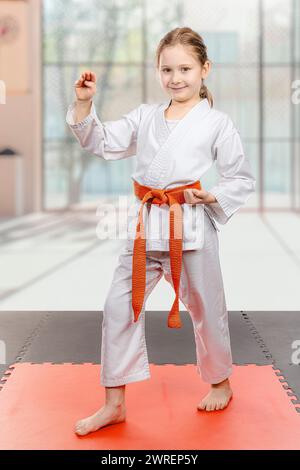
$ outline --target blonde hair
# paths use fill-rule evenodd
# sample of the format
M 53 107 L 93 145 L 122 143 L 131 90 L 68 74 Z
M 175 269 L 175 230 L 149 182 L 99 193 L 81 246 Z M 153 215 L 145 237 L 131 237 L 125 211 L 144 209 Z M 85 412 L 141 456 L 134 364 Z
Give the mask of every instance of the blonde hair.
M 188 46 L 192 48 L 192 53 L 194 53 L 200 64 L 204 65 L 207 60 L 209 60 L 207 56 L 207 48 L 204 42 L 202 37 L 195 31 L 188 27 L 177 27 L 166 34 L 160 41 L 156 51 L 156 67 L 159 68 L 159 62 L 160 56 L 164 48 L 168 46 L 174 46 L 180 44 L 184 46 Z M 211 107 L 213 107 L 213 98 L 211 93 L 208 89 L 204 83 L 204 79 L 202 79 L 202 83 L 199 95 L 202 98 L 207 98 Z

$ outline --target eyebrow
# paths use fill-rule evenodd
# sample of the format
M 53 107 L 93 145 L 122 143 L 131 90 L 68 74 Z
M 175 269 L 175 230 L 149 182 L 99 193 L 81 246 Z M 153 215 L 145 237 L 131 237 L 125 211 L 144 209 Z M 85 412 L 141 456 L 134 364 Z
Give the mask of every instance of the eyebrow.
M 178 66 L 192 66 L 192 64 L 181 64 Z M 169 65 L 165 64 L 164 64 L 160 67 L 171 67 Z

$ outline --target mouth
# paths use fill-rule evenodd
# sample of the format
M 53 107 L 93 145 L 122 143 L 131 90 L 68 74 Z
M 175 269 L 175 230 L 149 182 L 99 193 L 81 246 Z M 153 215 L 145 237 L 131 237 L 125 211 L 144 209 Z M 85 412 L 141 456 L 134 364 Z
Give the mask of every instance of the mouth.
M 187 88 L 187 86 L 183 86 L 185 87 L 176 88 L 170 87 L 173 91 L 177 91 Z

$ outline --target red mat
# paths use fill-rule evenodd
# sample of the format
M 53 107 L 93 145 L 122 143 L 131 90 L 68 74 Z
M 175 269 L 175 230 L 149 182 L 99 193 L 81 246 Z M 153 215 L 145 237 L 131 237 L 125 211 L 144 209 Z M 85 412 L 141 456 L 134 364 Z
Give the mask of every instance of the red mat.
M 104 404 L 105 390 L 100 384 L 100 366 L 95 364 L 46 364 L 16 363 L 14 369 L 0 392 L 0 449 L 113 449 L 219 449 L 300 449 L 300 417 L 271 365 L 263 366 L 250 365 L 234 367 L 231 380 L 234 396 L 226 409 L 210 412 L 197 410 L 197 405 L 210 388 L 197 374 L 195 365 L 150 365 L 151 379 L 128 384 L 126 390 L 127 420 L 123 423 L 108 426 L 86 436 L 77 436 L 74 432 L 74 425 L 77 420 L 92 414 Z

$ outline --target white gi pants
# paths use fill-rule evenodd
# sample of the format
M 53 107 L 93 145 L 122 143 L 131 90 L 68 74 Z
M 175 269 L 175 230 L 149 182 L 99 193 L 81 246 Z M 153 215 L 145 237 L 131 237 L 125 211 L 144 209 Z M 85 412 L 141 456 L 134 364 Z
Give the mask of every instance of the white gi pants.
M 195 336 L 197 364 L 197 371 L 203 380 L 211 384 L 220 383 L 232 374 L 232 359 L 228 321 L 228 315 L 225 298 L 219 256 L 219 246 L 218 233 L 204 210 L 204 248 L 193 250 L 186 250 L 182 252 L 182 267 L 179 292 L 181 301 L 185 306 L 191 317 Z M 163 275 L 173 288 L 171 273 L 169 251 L 146 251 L 146 286 L 144 302 L 138 321 L 134 323 L 131 301 L 132 285 L 132 250 L 125 247 L 119 256 L 119 262 L 115 270 L 110 288 L 104 306 L 102 328 L 101 363 L 100 384 L 107 387 L 119 386 L 127 383 L 144 380 L 150 378 L 150 372 L 145 337 L 145 302 L 152 291 Z M 167 327 L 167 316 L 161 327 Z M 170 310 L 174 299 L 170 299 Z

